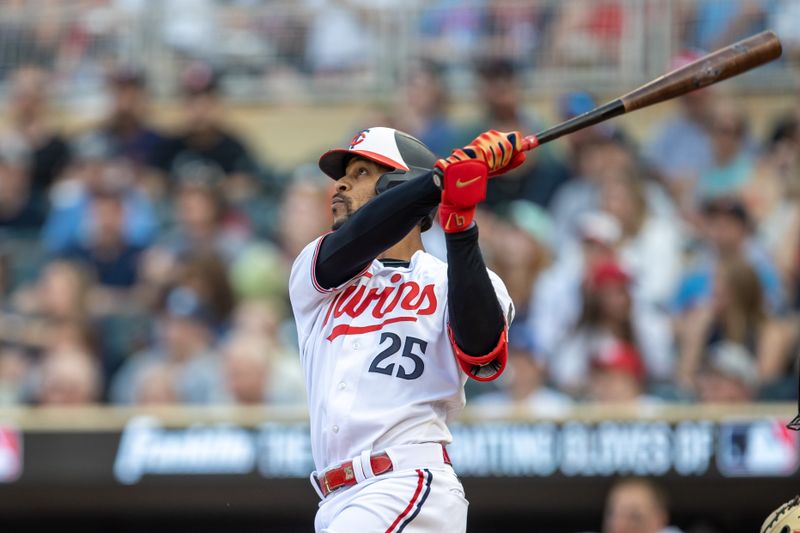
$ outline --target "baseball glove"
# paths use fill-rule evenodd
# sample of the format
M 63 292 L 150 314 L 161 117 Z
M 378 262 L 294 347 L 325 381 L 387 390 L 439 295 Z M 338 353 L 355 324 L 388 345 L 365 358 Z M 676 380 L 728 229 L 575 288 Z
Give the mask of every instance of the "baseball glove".
M 800 496 L 795 496 L 793 499 L 783 504 L 770 514 L 761 526 L 760 533 L 795 533 L 800 532 Z

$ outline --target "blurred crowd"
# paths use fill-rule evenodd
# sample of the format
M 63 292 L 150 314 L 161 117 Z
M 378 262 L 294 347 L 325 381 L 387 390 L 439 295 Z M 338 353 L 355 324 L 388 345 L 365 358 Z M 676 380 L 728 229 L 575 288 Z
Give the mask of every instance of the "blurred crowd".
M 105 79 L 111 108 L 98 124 L 68 137 L 53 127 L 48 110 L 50 71 L 25 65 L 13 72 L 5 111 L 8 121 L 0 136 L 0 405 L 144 404 L 303 404 L 305 397 L 287 291 L 288 268 L 303 246 L 329 229 L 332 183 L 312 162 L 282 172 L 268 166 L 225 121 L 220 74 L 205 63 L 191 63 L 181 72 L 180 125 L 172 132 L 153 128 L 148 117 L 149 83 L 143 71 L 133 67 L 114 68 Z M 558 414 L 580 402 L 624 403 L 648 407 L 667 402 L 744 402 L 795 398 L 793 368 L 800 341 L 800 108 L 788 109 L 772 120 L 765 136 L 755 136 L 738 101 L 708 88 L 683 97 L 670 117 L 652 125 L 646 138 L 636 139 L 615 124 L 603 123 L 531 152 L 525 165 L 493 181 L 478 217 L 486 263 L 503 278 L 516 305 L 508 371 L 495 383 L 467 388 L 473 405 L 494 413 L 504 406 L 526 409 L 538 415 Z M 448 86 L 434 60 L 419 61 L 400 90 L 397 109 L 382 108 L 352 129 L 381 124 L 409 131 L 442 156 L 487 129 L 539 131 L 541 121 L 522 105 L 520 73 L 513 61 L 497 57 L 476 63 L 478 119 L 465 124 L 450 118 Z M 590 93 L 568 92 L 554 102 L 563 120 L 593 108 L 595 101 Z M 431 253 L 443 254 L 441 230 L 436 226 L 423 236 Z M 675 66 L 694 58 L 689 52 L 674 58 Z
M 634 2 L 622 0 L 438 0 L 432 1 L 408 0 L 179 0 L 2 0 L 0 28 L 0 83 L 6 78 L 11 66 L 33 61 L 52 70 L 63 99 L 84 99 L 103 87 L 105 67 L 114 60 L 136 58 L 147 66 L 159 94 L 173 94 L 179 86 L 175 67 L 187 60 L 204 60 L 227 72 L 227 91 L 242 98 L 290 98 L 365 95 L 378 96 L 406 75 L 404 54 L 430 57 L 439 61 L 460 92 L 471 73 L 471 62 L 477 54 L 501 55 L 524 69 L 547 70 L 549 80 L 570 81 L 569 73 L 590 72 L 593 79 L 615 84 L 621 74 L 632 79 L 646 71 L 659 71 L 668 57 L 666 50 L 689 47 L 712 50 L 768 27 L 776 30 L 782 38 L 786 57 L 797 59 L 800 46 L 800 10 L 794 0 L 646 0 Z

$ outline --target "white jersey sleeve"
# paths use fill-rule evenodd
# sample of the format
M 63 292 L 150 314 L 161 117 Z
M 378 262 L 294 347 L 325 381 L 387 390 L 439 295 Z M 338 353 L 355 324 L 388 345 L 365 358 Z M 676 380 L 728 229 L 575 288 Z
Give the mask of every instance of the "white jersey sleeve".
M 337 287 L 327 289 L 319 285 L 316 276 L 315 268 L 320 246 L 324 235 L 309 243 L 298 255 L 292 266 L 289 281 L 289 292 L 290 300 L 298 330 L 299 339 L 306 339 L 309 335 L 317 314 L 323 309 L 322 302 L 329 299 L 348 285 L 354 279 L 359 277 L 361 273 L 346 281 Z

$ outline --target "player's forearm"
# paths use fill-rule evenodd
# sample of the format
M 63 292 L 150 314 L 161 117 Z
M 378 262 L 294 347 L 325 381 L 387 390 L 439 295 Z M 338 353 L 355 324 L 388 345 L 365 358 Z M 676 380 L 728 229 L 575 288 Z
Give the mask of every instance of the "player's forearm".
M 450 327 L 458 347 L 467 354 L 478 356 L 491 352 L 497 344 L 505 326 L 503 314 L 478 245 L 478 227 L 474 226 L 462 232 L 446 234 L 448 269 L 448 304 Z
M 429 173 L 420 177 L 401 184 L 377 196 L 355 212 L 340 228 L 324 237 L 317 259 L 316 268 L 317 282 L 324 288 L 335 287 L 355 276 L 380 254 L 404 238 L 440 201 L 441 193 L 432 180 Z

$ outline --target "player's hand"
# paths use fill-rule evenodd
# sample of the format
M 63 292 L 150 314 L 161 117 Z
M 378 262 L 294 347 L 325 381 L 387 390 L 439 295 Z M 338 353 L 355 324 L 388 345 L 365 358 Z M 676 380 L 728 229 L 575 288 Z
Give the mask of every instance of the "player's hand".
M 441 201 L 438 209 L 440 224 L 446 233 L 453 233 L 466 230 L 471 226 L 475 211 L 476 205 L 485 199 L 488 179 L 488 166 L 485 162 L 475 159 L 465 159 L 452 162 L 445 167 L 441 185 L 442 189 Z
M 438 161 L 435 165 L 442 173 L 453 163 L 469 159 L 482 161 L 487 164 L 489 177 L 501 175 L 521 165 L 527 157 L 522 150 L 522 136 L 519 131 L 501 132 L 494 130 L 489 130 L 476 137 L 470 144 L 461 149 L 454 150 L 449 157 Z

